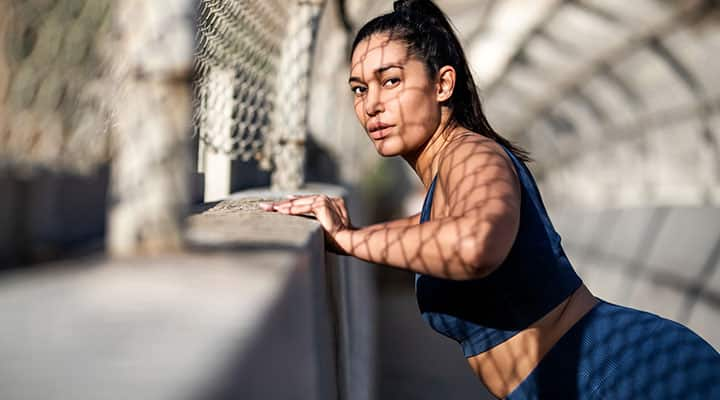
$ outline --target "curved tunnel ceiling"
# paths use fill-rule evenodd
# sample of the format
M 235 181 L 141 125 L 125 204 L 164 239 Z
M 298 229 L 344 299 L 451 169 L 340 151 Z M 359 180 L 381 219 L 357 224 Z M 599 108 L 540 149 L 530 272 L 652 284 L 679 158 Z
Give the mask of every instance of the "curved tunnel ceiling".
M 704 22 L 712 8 L 711 2 L 695 1 L 631 1 L 588 0 L 584 1 L 539 1 L 529 23 L 507 49 L 507 59 L 494 61 L 493 66 L 478 69 L 479 78 L 484 84 L 484 95 L 490 117 L 500 130 L 512 137 L 527 143 L 537 152 L 550 151 L 569 157 L 578 152 L 578 146 L 597 146 L 608 140 L 614 141 L 636 136 L 637 131 L 671 118 L 674 122 L 684 118 L 701 117 L 716 106 L 720 89 L 718 58 L 710 56 L 720 49 L 720 32 L 716 24 Z M 484 64 L 483 54 L 492 54 L 486 50 L 500 47 L 493 33 L 480 35 L 469 44 L 474 65 Z M 529 3 L 522 1 L 496 1 L 496 8 L 509 7 L 514 3 Z M 491 27 L 495 18 L 491 15 L 488 19 Z

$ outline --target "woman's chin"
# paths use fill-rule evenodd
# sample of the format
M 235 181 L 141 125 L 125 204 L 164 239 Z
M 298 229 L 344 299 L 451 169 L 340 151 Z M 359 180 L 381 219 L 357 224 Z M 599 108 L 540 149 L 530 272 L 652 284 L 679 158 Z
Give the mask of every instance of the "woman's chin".
M 376 148 L 378 154 L 383 157 L 391 157 L 396 156 L 400 154 L 399 152 L 387 151 L 389 150 L 385 149 Z
M 384 140 L 375 142 L 375 147 L 377 152 L 380 156 L 387 157 L 391 157 L 396 156 L 401 154 L 401 150 L 398 146 L 394 146 L 391 142 Z

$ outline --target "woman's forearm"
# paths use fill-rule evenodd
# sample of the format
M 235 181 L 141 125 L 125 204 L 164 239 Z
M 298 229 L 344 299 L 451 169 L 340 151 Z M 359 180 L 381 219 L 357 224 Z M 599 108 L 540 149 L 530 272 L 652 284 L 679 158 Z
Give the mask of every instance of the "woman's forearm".
M 353 227 L 352 229 L 357 230 L 363 229 L 363 231 L 372 232 L 390 228 L 406 227 L 419 224 L 420 213 L 407 217 L 379 223 L 360 228 Z M 331 245 L 328 247 L 328 251 L 341 255 L 349 256 L 353 256 L 353 254 L 348 254 L 346 250 L 333 241 Z
M 497 257 L 486 244 L 492 225 L 487 223 L 475 223 L 459 217 L 450 217 L 419 224 L 408 224 L 404 226 L 379 224 L 364 228 L 345 231 L 337 235 L 336 240 L 346 253 L 367 261 L 443 278 L 460 280 L 477 278 L 486 275 L 496 262 Z
M 361 229 L 375 230 L 389 228 L 405 227 L 419 224 L 420 218 L 420 213 L 410 216 L 402 218 L 370 225 Z

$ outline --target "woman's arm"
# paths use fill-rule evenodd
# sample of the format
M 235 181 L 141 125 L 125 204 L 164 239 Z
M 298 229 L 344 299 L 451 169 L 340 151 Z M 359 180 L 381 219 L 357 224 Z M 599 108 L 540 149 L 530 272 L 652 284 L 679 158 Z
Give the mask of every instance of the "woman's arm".
M 372 231 L 378 231 L 389 228 L 408 227 L 406 226 L 418 225 L 420 218 L 420 213 L 408 217 L 387 221 L 375 224 L 363 228 L 361 229 Z M 348 256 L 354 256 L 352 254 L 339 247 L 339 246 L 336 240 L 330 240 L 327 249 L 329 251 L 336 254 Z M 350 226 L 350 229 L 357 230 L 358 228 Z
M 440 219 L 413 226 L 376 229 L 362 229 L 341 231 L 334 237 L 337 244 L 345 253 L 372 263 L 383 264 L 424 274 L 449 279 L 474 279 L 488 274 L 494 266 L 499 265 L 498 258 L 491 256 L 492 249 L 483 246 L 493 234 L 492 224 L 481 224 L 476 226 L 468 219 L 454 217 Z
M 288 214 L 312 212 L 323 226 L 336 246 L 344 252 L 364 260 L 438 277 L 458 280 L 479 278 L 487 275 L 503 262 L 512 246 L 519 224 L 520 194 L 519 184 L 511 162 L 497 144 L 487 144 L 487 139 L 481 140 L 471 138 L 460 141 L 448 149 L 439 166 L 437 190 L 443 190 L 442 202 L 434 201 L 435 215 L 441 216 L 422 224 L 409 223 L 403 226 L 401 222 L 375 225 L 365 228 L 353 229 L 343 216 L 344 209 L 337 200 L 322 196 L 311 196 L 274 204 L 272 208 L 276 211 Z M 413 222 L 408 217 L 405 222 Z
M 364 229 L 370 229 L 374 230 L 378 229 L 389 228 L 405 227 L 419 224 L 420 218 L 420 212 L 411 216 L 393 220 L 379 223 L 365 227 Z

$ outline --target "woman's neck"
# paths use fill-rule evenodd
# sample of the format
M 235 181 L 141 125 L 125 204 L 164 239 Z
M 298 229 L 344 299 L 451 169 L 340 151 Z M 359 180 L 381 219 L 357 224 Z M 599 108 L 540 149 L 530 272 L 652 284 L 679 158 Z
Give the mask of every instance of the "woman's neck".
M 461 127 L 454 123 L 449 122 L 449 118 L 444 114 L 442 120 L 437 129 L 425 145 L 424 145 L 414 153 L 402 156 L 414 170 L 421 180 L 425 188 L 429 188 L 430 185 L 439 168 L 440 157 L 438 157 L 452 140 Z

